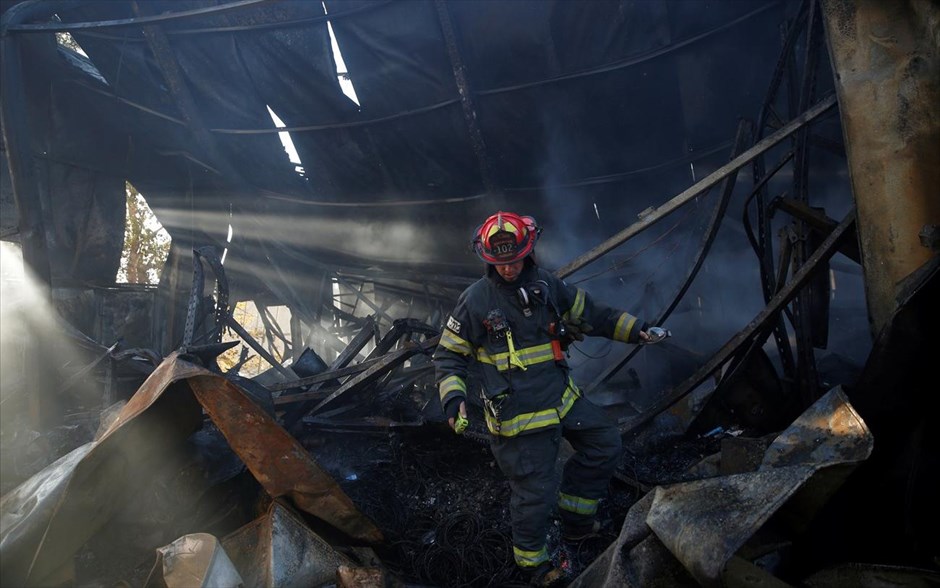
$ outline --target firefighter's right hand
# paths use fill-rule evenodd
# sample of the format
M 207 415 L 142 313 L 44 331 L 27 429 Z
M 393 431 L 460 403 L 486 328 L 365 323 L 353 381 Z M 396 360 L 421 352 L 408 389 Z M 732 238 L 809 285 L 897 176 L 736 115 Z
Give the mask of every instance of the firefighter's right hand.
M 446 415 L 448 419 L 449 426 L 460 435 L 465 430 L 468 423 L 465 401 L 461 400 L 461 401 L 454 400 L 449 402 L 446 408 Z

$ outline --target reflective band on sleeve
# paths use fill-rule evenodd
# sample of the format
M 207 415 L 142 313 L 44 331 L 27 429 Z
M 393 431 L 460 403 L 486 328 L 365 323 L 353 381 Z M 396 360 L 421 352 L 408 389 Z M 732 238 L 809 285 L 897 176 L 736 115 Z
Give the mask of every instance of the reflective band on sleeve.
M 472 356 L 472 348 L 468 342 L 458 336 L 448 329 L 444 329 L 440 339 L 439 344 L 446 349 L 455 353 L 468 356 Z
M 516 564 L 521 567 L 527 568 L 531 567 L 535 567 L 549 560 L 547 549 L 544 545 L 539 551 L 525 551 L 513 545 L 513 551 Z
M 575 300 L 570 308 L 564 314 L 562 318 L 566 320 L 576 321 L 580 320 L 584 310 L 585 298 L 585 291 L 579 288 L 576 294 Z
M 592 515 L 596 514 L 599 500 L 574 496 L 560 492 L 558 505 L 560 509 L 578 514 L 587 515 Z
M 613 335 L 613 339 L 622 342 L 627 342 L 631 332 L 637 319 L 633 316 L 627 313 L 622 313 L 616 324 Z
M 455 375 L 451 375 L 442 380 L 439 385 L 439 395 L 442 405 L 445 404 L 451 394 L 456 392 L 462 396 L 466 396 L 466 384 L 462 377 Z

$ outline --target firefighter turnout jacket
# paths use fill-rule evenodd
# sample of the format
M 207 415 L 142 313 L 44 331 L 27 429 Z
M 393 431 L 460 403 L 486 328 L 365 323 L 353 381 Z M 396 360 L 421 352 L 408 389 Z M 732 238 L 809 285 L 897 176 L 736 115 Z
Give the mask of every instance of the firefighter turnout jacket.
M 559 424 L 581 394 L 570 376 L 565 352 L 571 331 L 632 343 L 638 342 L 642 324 L 635 316 L 594 301 L 585 291 L 568 284 L 550 272 L 527 260 L 525 269 L 513 283 L 506 282 L 494 271 L 469 286 L 461 295 L 443 330 L 439 344 L 433 356 L 442 408 L 466 398 L 468 374 L 472 362 L 477 361 L 487 428 L 494 436 L 507 437 L 529 434 Z

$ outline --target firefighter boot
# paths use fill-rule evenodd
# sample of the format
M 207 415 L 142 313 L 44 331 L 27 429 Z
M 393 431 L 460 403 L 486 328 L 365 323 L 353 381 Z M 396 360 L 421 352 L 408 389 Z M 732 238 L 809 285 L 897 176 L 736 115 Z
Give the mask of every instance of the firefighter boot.
M 573 543 L 577 543 L 591 537 L 597 536 L 601 528 L 600 522 L 596 520 L 581 525 L 563 524 L 562 537 L 566 542 Z
M 553 567 L 550 562 L 544 562 L 534 569 L 530 574 L 529 581 L 529 585 L 532 586 L 547 588 L 559 588 L 567 585 L 568 578 L 563 570 Z

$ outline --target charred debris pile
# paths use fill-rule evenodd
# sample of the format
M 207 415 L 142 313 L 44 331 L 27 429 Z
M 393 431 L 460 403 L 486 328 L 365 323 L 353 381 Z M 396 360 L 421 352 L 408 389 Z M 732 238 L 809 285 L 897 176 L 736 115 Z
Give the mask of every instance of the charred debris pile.
M 512 558 L 508 513 L 509 488 L 490 455 L 479 406 L 471 406 L 471 428 L 462 436 L 453 435 L 440 414 L 429 356 L 439 338 L 437 329 L 415 319 L 399 319 L 383 334 L 372 314 L 361 319 L 359 330 L 329 364 L 308 348 L 290 365 L 277 364 L 253 379 L 221 371 L 218 354 L 238 343 L 220 341 L 231 315 L 216 303 L 227 291 L 223 270 L 205 249 L 193 259 L 216 269 L 215 296 L 203 298 L 204 274 L 196 270 L 185 344 L 164 359 L 139 350 L 99 349 L 89 366 L 108 361 L 113 381 L 144 380 L 133 392 L 102 413 L 97 431 L 72 424 L 35 435 L 36 463 L 5 464 L 2 539 L 4 584 L 46 586 L 521 586 Z M 907 507 L 922 507 L 925 495 L 893 496 L 890 480 L 898 476 L 897 453 L 875 459 L 875 437 L 850 397 L 866 408 L 886 376 L 885 365 L 906 354 L 917 332 L 910 316 L 936 316 L 937 263 L 920 272 L 858 379 L 830 387 L 786 422 L 759 409 L 780 404 L 763 368 L 741 369 L 739 378 L 723 379 L 714 368 L 750 345 L 773 306 L 644 411 L 611 404 L 628 446 L 600 512 L 602 534 L 575 546 L 561 541 L 556 525 L 549 540 L 553 556 L 579 586 L 736 585 L 758 578 L 776 585 L 843 586 L 888 577 L 905 585 L 931 585 L 938 577 L 895 521 L 855 510 L 866 501 L 907 500 Z M 816 253 L 835 246 L 844 222 Z M 844 529 L 860 533 L 864 540 L 845 540 Z M 904 456 L 913 449 L 901 443 L 890 448 Z M 247 332 L 239 333 L 246 342 L 263 349 Z M 891 426 L 875 418 L 886 433 Z
M 613 288 L 621 301 L 628 282 L 643 291 L 633 311 L 676 335 L 656 345 L 597 350 L 585 344 L 577 384 L 617 421 L 626 444 L 623 459 L 600 506 L 600 535 L 572 546 L 551 530 L 551 556 L 579 587 L 716 586 L 937 586 L 940 566 L 936 371 L 940 256 L 936 212 L 936 7 L 927 2 L 668 3 L 585 3 L 570 13 L 572 3 L 368 2 L 348 10 L 338 2 L 264 2 L 259 0 L 176 9 L 176 2 L 4 3 L 3 72 L 4 206 L 16 200 L 15 224 L 4 214 L 1 238 L 18 242 L 41 287 L 17 300 L 23 321 L 4 315 L 0 378 L 0 585 L 20 587 L 496 587 L 522 585 L 512 559 L 507 483 L 492 459 L 480 407 L 471 395 L 469 431 L 455 436 L 441 415 L 430 359 L 447 313 L 471 276 L 451 258 L 464 251 L 467 221 L 526 194 L 547 223 L 607 237 L 556 271 L 561 277 Z M 123 220 L 117 213 L 128 173 L 176 223 L 173 247 L 157 288 L 114 285 Z M 561 144 L 597 139 L 580 162 L 563 152 L 556 167 L 574 175 L 542 179 L 541 127 L 519 117 L 536 99 L 551 121 L 584 115 Z M 536 42 L 547 68 L 535 82 L 524 59 L 492 68 L 491 44 L 510 54 L 517 38 L 493 32 L 491 13 L 505 25 L 539 19 L 558 45 Z M 331 20 L 361 70 L 357 90 L 379 110 L 355 109 L 341 93 L 326 24 Z M 283 98 L 310 173 L 287 166 L 264 107 Z M 254 301 L 264 327 L 255 335 L 235 318 L 229 298 Z M 415 259 L 389 261 L 377 234 L 402 238 Z M 93 59 L 59 48 L 50 34 L 71 29 Z M 758 116 L 727 129 L 728 110 L 747 109 L 759 93 Z M 422 250 L 402 219 L 437 230 Z M 650 255 L 651 272 L 616 248 L 628 242 Z M 289 334 L 267 312 L 277 304 L 291 308 Z M 755 75 L 769 37 L 777 65 Z M 267 367 L 255 376 L 241 375 L 252 351 Z M 676 197 L 646 203 L 632 195 L 676 190 Z M 682 111 L 687 119 L 671 134 L 660 121 Z M 624 39 L 598 58 L 595 39 Z M 207 118 L 227 109 L 245 118 L 236 123 Z M 578 272 L 603 257 L 606 268 L 587 278 Z M 238 65 L 229 80 L 210 55 Z M 702 59 L 705 39 L 725 57 Z M 240 344 L 242 353 L 234 364 L 220 360 Z M 621 33 L 636 21 L 651 35 Z M 400 130 L 419 114 L 432 120 Z M 670 279 L 645 280 L 662 268 Z M 654 238 L 643 232 L 670 223 Z

